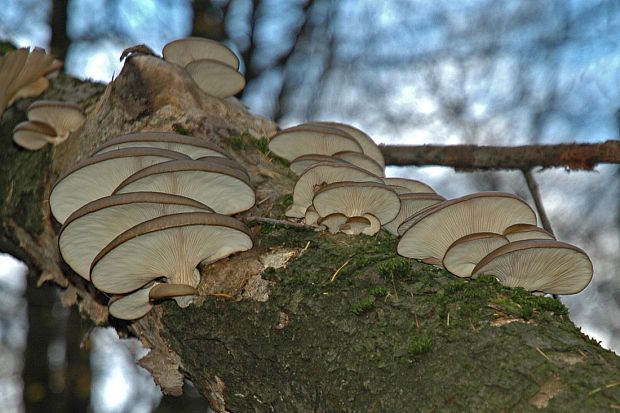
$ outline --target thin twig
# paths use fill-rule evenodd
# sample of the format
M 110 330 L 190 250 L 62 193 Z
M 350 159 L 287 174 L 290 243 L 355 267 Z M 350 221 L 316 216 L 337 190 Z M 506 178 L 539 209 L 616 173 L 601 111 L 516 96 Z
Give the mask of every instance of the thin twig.
M 332 275 L 330 282 L 334 282 L 337 276 L 344 267 L 350 262 L 351 258 L 348 258 Z
M 262 223 L 292 227 L 297 228 L 312 228 L 304 224 L 284 220 L 280 220 L 271 218 L 255 216 L 246 216 L 241 219 L 245 222 L 250 222 L 252 221 Z
M 531 194 L 535 204 L 538 213 L 540 217 L 543 228 L 553 235 L 554 233 L 548 217 L 544 208 L 538 185 L 531 171 L 532 170 L 522 170 L 525 179 L 529 190 Z
M 540 348 L 536 347 L 536 349 L 547 361 L 551 362 L 551 360 Z

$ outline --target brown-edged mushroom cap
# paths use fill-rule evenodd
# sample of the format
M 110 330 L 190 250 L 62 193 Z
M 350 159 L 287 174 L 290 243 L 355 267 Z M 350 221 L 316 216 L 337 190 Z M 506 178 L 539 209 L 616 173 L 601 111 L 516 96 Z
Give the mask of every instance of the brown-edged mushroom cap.
M 519 198 L 509 193 L 497 192 L 482 192 L 443 202 L 432 207 L 426 212 L 417 216 L 410 227 L 403 235 L 397 247 L 397 252 L 406 257 L 420 259 L 432 258 L 441 261 L 450 245 L 458 239 L 466 235 L 479 232 L 492 232 L 501 234 L 507 227 L 516 223 L 536 223 L 536 215 L 529 205 Z
M 351 135 L 360 145 L 362 147 L 363 153 L 367 155 L 377 162 L 382 168 L 385 168 L 385 163 L 384 158 L 379 148 L 372 138 L 362 131 L 361 130 L 350 125 L 336 122 L 324 121 L 318 121 L 316 122 L 309 122 L 309 124 L 316 124 L 323 125 L 339 129 Z
M 387 185 L 394 185 L 404 187 L 409 189 L 409 193 L 435 193 L 434 189 L 428 185 L 420 181 L 412 179 L 396 177 L 387 177 L 383 178 L 383 183 Z
M 269 144 L 269 148 L 272 153 L 289 161 L 291 161 L 303 155 L 311 154 L 326 155 L 330 156 L 337 152 L 346 151 L 353 151 L 362 152 L 362 148 L 356 140 L 348 134 L 337 129 L 326 127 L 300 125 L 282 130 L 272 137 Z
M 450 245 L 446 252 L 442 262 L 443 267 L 450 272 L 460 277 L 470 277 L 473 269 L 478 262 L 492 251 L 510 242 L 503 235 L 489 232 L 478 233 L 470 234 L 460 238 Z
M 327 155 L 307 154 L 308 155 L 303 155 L 296 158 L 290 163 L 289 167 L 295 174 L 299 176 L 303 174 L 307 169 L 316 164 L 320 162 L 331 162 L 336 163 L 341 162 L 345 162 L 347 161 L 339 160 L 332 156 Z
M 372 182 L 354 182 L 346 181 L 344 182 L 337 182 L 329 184 L 320 189 L 315 193 L 312 204 L 317 212 L 321 216 L 326 216 L 336 213 L 341 213 L 348 217 L 360 217 L 367 213 L 373 215 L 382 223 L 386 223 L 394 219 L 400 210 L 400 201 L 398 195 L 388 187 L 383 184 Z
M 255 192 L 246 174 L 240 170 L 212 162 L 200 160 L 176 160 L 151 166 L 138 171 L 118 185 L 114 193 L 122 193 L 148 191 L 153 192 L 161 192 L 184 196 L 198 201 L 212 208 L 215 212 L 227 215 L 235 214 L 251 208 L 255 202 Z
M 209 59 L 216 60 L 238 70 L 240 62 L 235 53 L 222 43 L 209 39 L 197 37 L 188 37 L 171 41 L 163 47 L 162 53 L 165 60 L 172 63 L 185 67 L 191 62 L 203 59 Z
M 429 212 L 432 209 L 436 208 L 441 207 L 441 204 L 446 201 L 439 201 L 441 202 L 425 207 L 418 211 L 413 214 L 399 225 L 397 230 L 398 236 L 402 236 L 416 221 L 418 217 Z
M 371 214 L 367 213 L 362 216 L 349 217 L 345 223 L 340 226 L 340 231 L 346 234 L 351 235 L 356 235 L 363 234 L 371 236 L 376 234 L 381 228 L 381 224 L 378 218 Z
M 355 182 L 375 182 L 380 183 L 381 179 L 367 171 L 344 162 L 339 163 L 327 162 L 322 162 L 308 168 L 299 178 L 294 187 L 293 194 L 293 203 L 285 213 L 289 217 L 304 218 L 306 209 L 311 205 L 315 193 L 323 186 L 336 182 L 350 181 Z
M 195 159 L 206 156 L 228 157 L 225 151 L 217 145 L 197 137 L 178 134 L 173 132 L 149 132 L 140 132 L 117 136 L 103 143 L 94 154 L 97 154 L 123 148 L 134 147 L 153 147 L 171 150 L 183 153 L 193 159 Z
M 140 223 L 160 216 L 185 212 L 212 212 L 212 210 L 199 202 L 185 197 L 163 193 L 147 192 L 136 192 L 107 196 L 93 201 L 80 208 L 68 217 L 60 231 L 58 244 L 62 257 L 75 272 L 86 279 L 90 280 L 89 271 L 93 259 L 106 245 L 123 232 Z
M 19 146 L 32 151 L 43 148 L 56 134 L 55 130 L 50 126 L 42 122 L 30 121 L 25 121 L 18 124 L 13 130 L 13 141 Z
M 147 166 L 176 159 L 188 159 L 188 157 L 178 152 L 155 148 L 126 148 L 100 154 L 84 160 L 63 174 L 55 184 L 50 195 L 50 208 L 55 218 L 62 224 L 70 214 L 89 202 L 112 194 L 119 184 L 131 175 Z
M 27 114 L 29 120 L 42 122 L 47 124 L 54 128 L 58 140 L 63 141 L 68 137 L 70 133 L 75 131 L 81 127 L 85 120 L 85 115 L 79 105 L 60 101 L 40 100 L 34 102 L 29 106 Z
M 555 239 L 555 237 L 549 232 L 544 229 L 539 227 L 535 225 L 518 223 L 518 224 L 512 225 L 505 230 L 503 234 L 510 242 L 521 240 L 532 239 Z
M 401 207 L 397 216 L 389 222 L 383 225 L 383 228 L 394 235 L 398 235 L 398 229 L 401 224 L 412 216 L 426 208 L 437 204 L 446 200 L 442 196 L 431 193 L 407 193 L 398 195 L 401 203 Z M 394 190 L 394 186 L 388 186 L 393 190 Z
M 521 287 L 529 291 L 536 291 L 546 293 L 567 295 L 577 293 L 584 289 L 590 282 L 593 274 L 592 262 L 584 251 L 572 245 L 552 240 L 520 240 L 505 245 L 491 252 L 480 261 L 472 271 L 472 277 L 476 277 L 483 273 L 495 276 L 501 284 L 510 287 Z
M 194 81 L 203 91 L 209 95 L 220 98 L 224 98 L 235 95 L 245 87 L 245 80 L 244 76 L 231 66 L 212 59 L 201 59 L 189 63 L 185 68 Z
M 157 283 L 153 282 L 148 285 L 128 294 L 114 298 L 109 302 L 108 309 L 110 315 L 118 319 L 127 320 L 135 320 L 143 317 L 152 310 L 153 304 L 149 298 L 150 291 Z
M 334 154 L 333 157 L 342 160 L 346 161 L 352 164 L 368 171 L 380 177 L 384 177 L 384 167 L 378 164 L 374 159 L 363 153 L 352 151 L 342 151 Z
M 348 218 L 348 217 L 343 214 L 339 213 L 335 213 L 318 219 L 317 224 L 321 225 L 326 227 L 330 233 L 334 234 L 339 232 L 341 225 L 345 224 Z
M 165 278 L 169 284 L 182 284 L 197 287 L 200 277 L 196 267 L 201 262 L 207 264 L 241 251 L 246 251 L 252 247 L 252 240 L 248 229 L 239 221 L 231 217 L 215 213 L 195 212 L 162 216 L 139 224 L 124 232 L 108 244 L 94 259 L 90 270 L 92 283 L 102 291 L 114 294 L 126 293 L 137 289 L 158 278 Z

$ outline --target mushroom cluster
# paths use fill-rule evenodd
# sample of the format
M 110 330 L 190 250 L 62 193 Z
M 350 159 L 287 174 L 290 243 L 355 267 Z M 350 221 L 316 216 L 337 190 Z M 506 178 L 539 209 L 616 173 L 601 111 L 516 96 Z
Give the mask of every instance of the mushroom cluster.
M 57 75 L 64 64 L 40 48 L 34 48 L 30 50 L 27 48 L 22 48 L 17 50 L 11 51 L 0 57 L 0 117 L 6 108 L 11 106 L 13 102 L 19 99 L 38 96 L 46 90 L 49 86 L 49 80 Z
M 332 233 L 341 232 L 352 235 L 362 234 L 375 235 L 382 227 L 394 234 L 402 221 L 415 212 L 444 200 L 429 186 L 419 181 L 402 178 L 386 178 L 384 172 L 385 162 L 379 148 L 371 138 L 362 131 L 349 125 L 332 122 L 310 122 L 283 130 L 272 137 L 269 144 L 271 152 L 289 161 L 291 170 L 299 177 L 293 191 L 293 203 L 285 214 L 291 218 L 302 218 L 307 225 L 315 225 Z
M 41 149 L 49 143 L 56 145 L 65 141 L 70 135 L 81 127 L 85 120 L 85 115 L 79 105 L 60 101 L 40 100 L 33 103 L 28 107 L 27 112 L 28 120 L 20 123 L 13 129 L 13 139 L 16 144 L 24 148 L 32 151 Z
M 138 132 L 112 138 L 99 147 L 92 156 L 82 161 L 63 174 L 53 186 L 49 200 L 52 214 L 62 225 L 59 236 L 59 249 L 65 261 L 77 274 L 92 282 L 97 289 L 113 296 L 109 306 L 110 315 L 129 320 L 144 317 L 158 300 L 173 298 L 181 306 L 187 306 L 197 294 L 200 274 L 197 268 L 199 263 L 206 265 L 235 253 L 252 248 L 253 243 L 248 229 L 241 221 L 229 216 L 250 209 L 255 204 L 255 193 L 246 170 L 216 145 L 199 138 L 168 132 Z
M 240 62 L 234 52 L 224 45 L 216 41 L 204 38 L 194 37 L 189 37 L 175 40 L 165 45 L 162 51 L 164 60 L 184 67 L 195 82 L 206 94 L 220 98 L 224 98 L 235 95 L 245 87 L 245 78 L 239 71 Z

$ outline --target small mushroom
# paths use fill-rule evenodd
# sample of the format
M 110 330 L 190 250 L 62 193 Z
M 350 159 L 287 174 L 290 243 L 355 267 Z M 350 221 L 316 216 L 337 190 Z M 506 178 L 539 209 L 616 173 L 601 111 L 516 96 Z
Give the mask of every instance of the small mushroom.
M 529 205 L 522 200 L 512 194 L 500 192 L 482 192 L 443 202 L 431 207 L 424 213 L 417 215 L 410 227 L 403 235 L 397 247 L 398 253 L 406 257 L 420 259 L 433 259 L 441 262 L 449 246 L 458 239 L 466 235 L 479 232 L 491 232 L 501 234 L 507 227 L 516 223 L 536 223 L 536 215 Z
M 387 185 L 393 185 L 408 188 L 410 193 L 435 193 L 434 189 L 428 185 L 420 181 L 412 179 L 396 177 L 387 177 L 383 178 L 383 183 Z
M 539 227 L 535 225 L 527 224 L 522 224 L 518 224 L 512 225 L 505 230 L 503 234 L 510 242 L 521 240 L 530 239 L 556 239 L 553 235 L 544 229 Z
M 412 216 L 426 208 L 437 204 L 446 200 L 441 196 L 436 194 L 426 193 L 411 193 L 401 194 L 395 190 L 394 186 L 389 185 L 390 188 L 398 194 L 401 204 L 401 208 L 397 216 L 391 221 L 383 225 L 383 228 L 394 235 L 399 236 L 398 229 L 401 224 Z
M 316 164 L 320 162 L 324 162 L 341 163 L 346 161 L 327 155 L 307 154 L 308 155 L 303 155 L 296 158 L 290 163 L 289 168 L 298 176 L 302 175 L 307 169 Z
M 372 214 L 366 213 L 361 216 L 356 216 L 348 218 L 346 222 L 340 226 L 340 231 L 348 235 L 356 235 L 363 234 L 371 236 L 376 234 L 381 228 L 381 224 L 379 219 Z
M 194 296 L 198 295 L 198 291 L 194 288 L 190 286 L 181 284 L 172 284 L 153 282 L 144 287 L 126 295 L 118 297 L 110 302 L 109 307 L 109 311 L 110 315 L 118 319 L 131 320 L 139 319 L 150 312 L 155 301 L 157 301 L 169 298 L 173 298 L 178 302 L 187 303 L 186 296 Z
M 183 135 L 172 132 L 161 132 L 147 131 L 121 135 L 108 140 L 98 148 L 95 154 L 103 153 L 112 150 L 131 147 L 152 147 L 171 150 L 183 153 L 193 159 L 195 159 L 206 156 L 229 157 L 223 149 L 216 145 L 198 137 Z
M 318 224 L 327 228 L 330 233 L 334 234 L 339 232 L 341 226 L 347 222 L 348 217 L 341 213 L 334 213 L 318 219 Z
M 380 177 L 384 177 L 384 168 L 380 165 L 373 159 L 367 155 L 363 153 L 352 151 L 342 151 L 334 154 L 333 157 L 337 159 L 343 160 L 368 171 Z
M 235 95 L 245 87 L 245 77 L 235 69 L 228 65 L 215 60 L 207 59 L 200 59 L 189 63 L 185 68 L 194 81 L 200 88 L 203 91 L 209 95 L 220 98 L 224 98 Z
M 204 212 L 193 212 L 168 215 L 152 219 L 137 225 L 122 233 L 112 241 L 94 258 L 90 271 L 92 283 L 101 291 L 113 294 L 122 294 L 137 290 L 154 280 L 163 278 L 170 284 L 181 284 L 196 288 L 200 280 L 200 276 L 197 267 L 199 263 L 208 264 L 238 252 L 252 248 L 252 240 L 248 229 L 238 220 L 221 214 Z
M 306 210 L 304 219 L 304 223 L 307 225 L 315 225 L 320 217 L 320 216 L 316 211 L 312 205 L 310 205 Z
M 84 114 L 81 108 L 77 105 L 65 102 L 44 100 L 40 100 L 31 104 L 27 111 L 27 116 L 30 121 L 36 121 L 48 124 L 55 130 L 55 136 L 50 141 L 55 144 L 62 143 L 69 137 L 70 133 L 75 131 L 81 127 L 85 120 Z
M 191 62 L 203 59 L 212 59 L 223 63 L 237 70 L 239 69 L 240 62 L 235 53 L 223 44 L 219 42 L 209 39 L 197 37 L 187 37 L 169 42 L 163 48 L 162 53 L 165 60 L 183 67 L 185 67 Z
M 45 147 L 55 135 L 56 133 L 52 127 L 45 123 L 33 121 L 25 121 L 18 124 L 13 130 L 13 141 L 19 146 L 28 150 L 35 151 Z
M 483 232 L 466 235 L 453 242 L 447 250 L 443 258 L 442 264 L 444 268 L 455 275 L 462 277 L 470 277 L 472 271 L 478 262 L 492 251 L 510 242 L 503 235 L 489 232 Z
M 495 276 L 501 284 L 510 287 L 521 287 L 529 291 L 535 291 L 544 293 L 568 295 L 577 293 L 583 290 L 590 282 L 593 274 L 592 262 L 584 251 L 572 245 L 552 240 L 538 240 L 522 240 L 509 243 L 493 251 L 483 258 L 475 267 L 471 273 L 474 278 L 482 274 L 487 274 Z
M 91 201 L 110 195 L 115 191 L 118 185 L 128 177 L 147 166 L 176 159 L 188 159 L 188 157 L 178 152 L 155 148 L 125 148 L 96 155 L 81 162 L 63 174 L 57 181 L 53 187 L 49 198 L 51 212 L 62 225 L 70 214 Z

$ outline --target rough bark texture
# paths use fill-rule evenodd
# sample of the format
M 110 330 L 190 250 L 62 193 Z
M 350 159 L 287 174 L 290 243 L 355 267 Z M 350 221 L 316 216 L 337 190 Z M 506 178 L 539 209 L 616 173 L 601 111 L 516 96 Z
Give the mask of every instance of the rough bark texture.
M 105 88 L 60 77 L 45 97 L 79 102 L 89 114 L 83 129 L 64 144 L 33 153 L 18 150 L 11 142 L 10 129 L 24 117 L 25 101 L 5 114 L 0 142 L 0 198 L 5 200 L 0 213 L 0 249 L 15 255 L 41 271 L 41 282 L 54 282 L 64 289 L 64 303 L 78 305 L 83 315 L 100 325 L 111 323 L 122 333 L 136 335 L 153 351 L 139 363 L 151 371 L 165 393 L 181 394 L 184 378 L 191 379 L 217 412 L 295 412 L 518 411 L 608 411 L 620 408 L 620 358 L 583 336 L 567 317 L 566 310 L 559 302 L 502 287 L 488 278 L 468 282 L 431 267 L 395 255 L 397 239 L 383 232 L 375 237 L 334 235 L 277 223 L 290 200 L 294 178 L 281 160 L 268 156 L 266 137 L 274 132 L 277 125 L 251 115 L 238 101 L 213 99 L 198 90 L 182 69 L 147 54 L 130 56 L 118 78 Z M 62 264 L 56 245 L 57 223 L 51 222 L 47 201 L 51 186 L 62 171 L 92 152 L 102 142 L 115 135 L 140 130 L 173 130 L 198 136 L 221 145 L 249 170 L 260 203 L 245 215 L 277 220 L 246 219 L 254 234 L 255 248 L 201 269 L 200 299 L 186 310 L 170 301 L 158 306 L 146 317 L 132 324 L 107 319 L 106 299 Z
M 554 167 L 561 167 L 572 170 L 592 170 L 598 163 L 620 163 L 620 141 L 614 140 L 609 140 L 603 143 L 583 144 L 531 145 L 512 147 L 480 146 L 474 145 L 453 145 L 449 146 L 435 145 L 410 146 L 406 145 L 382 145 L 381 150 L 385 157 L 386 165 L 401 166 L 418 166 L 433 165 L 453 167 L 458 170 L 497 169 L 513 169 L 528 170 L 535 167 L 549 168 Z

